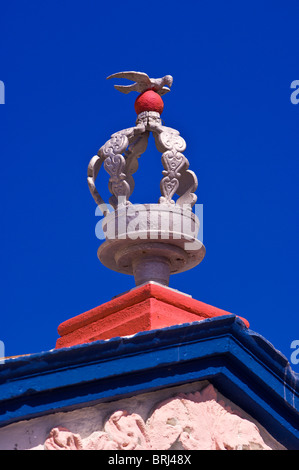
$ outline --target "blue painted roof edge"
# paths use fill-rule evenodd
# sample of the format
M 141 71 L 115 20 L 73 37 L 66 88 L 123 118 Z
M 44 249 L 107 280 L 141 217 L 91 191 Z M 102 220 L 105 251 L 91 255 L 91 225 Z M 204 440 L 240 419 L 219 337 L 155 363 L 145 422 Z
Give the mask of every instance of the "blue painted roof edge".
M 233 314 L 193 323 L 144 332 L 128 337 L 123 337 L 60 349 L 43 352 L 8 360 L 0 368 L 0 427 L 10 423 L 54 412 L 71 410 L 103 401 L 110 401 L 137 394 L 199 380 L 209 380 L 226 396 L 258 420 L 268 431 L 288 448 L 299 449 L 299 375 L 293 372 L 285 356 L 275 349 L 265 338 L 246 328 L 243 322 Z

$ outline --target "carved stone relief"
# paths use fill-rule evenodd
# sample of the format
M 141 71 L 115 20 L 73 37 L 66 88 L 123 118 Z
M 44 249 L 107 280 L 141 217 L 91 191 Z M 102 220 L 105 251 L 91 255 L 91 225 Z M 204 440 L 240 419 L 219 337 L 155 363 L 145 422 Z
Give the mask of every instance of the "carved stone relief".
M 197 391 L 193 393 L 182 393 L 161 402 L 154 408 L 146 420 L 136 413 L 129 413 L 124 410 L 119 410 L 111 414 L 104 425 L 104 429 L 94 432 L 90 436 L 83 438 L 78 434 L 74 434 L 64 427 L 57 426 L 52 429 L 44 444 L 45 450 L 164 450 L 178 448 L 188 450 L 271 450 L 262 437 L 259 429 L 254 423 L 242 416 L 240 412 L 233 409 L 220 399 L 214 387 L 210 384 L 201 391 Z

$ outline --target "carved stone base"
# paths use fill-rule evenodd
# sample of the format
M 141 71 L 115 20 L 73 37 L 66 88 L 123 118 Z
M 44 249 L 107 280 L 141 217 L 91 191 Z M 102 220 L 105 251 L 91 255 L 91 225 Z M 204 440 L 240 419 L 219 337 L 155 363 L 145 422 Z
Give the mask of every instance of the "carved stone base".
M 106 216 L 103 222 L 103 229 L 107 240 L 101 245 L 98 251 L 98 256 L 103 265 L 112 270 L 126 274 L 134 275 L 136 286 L 152 281 L 168 286 L 170 274 L 180 273 L 193 268 L 201 262 L 205 255 L 205 248 L 201 241 L 196 238 L 199 230 L 199 221 L 195 214 L 189 210 L 170 204 L 146 204 L 144 205 L 127 205 Z

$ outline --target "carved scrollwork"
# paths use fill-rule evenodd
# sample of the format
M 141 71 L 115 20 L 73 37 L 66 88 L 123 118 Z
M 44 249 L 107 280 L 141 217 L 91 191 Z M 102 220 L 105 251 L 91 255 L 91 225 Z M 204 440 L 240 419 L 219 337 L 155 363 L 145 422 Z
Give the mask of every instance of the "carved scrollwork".
M 121 198 L 123 202 L 128 200 L 130 189 L 129 185 L 126 181 L 125 166 L 126 165 L 125 158 L 121 155 L 129 145 L 129 140 L 126 134 L 129 133 L 129 130 L 113 134 L 110 140 L 99 150 L 104 159 L 104 168 L 110 174 L 109 185 L 109 189 L 113 196 L 109 200 L 110 204 L 116 209 L 118 202 L 118 198 Z
M 181 175 L 179 171 L 185 163 L 185 159 L 184 155 L 179 152 L 175 150 L 169 150 L 164 152 L 162 156 L 162 162 L 165 169 L 162 173 L 163 173 L 164 177 L 161 182 L 160 186 L 162 195 L 160 199 L 160 203 L 166 203 L 164 202 L 173 203 L 175 202 L 172 199 L 173 195 L 177 192 L 179 185 L 179 179 Z
M 126 175 L 124 172 L 126 163 L 124 158 L 121 154 L 117 154 L 108 156 L 105 160 L 104 165 L 105 170 L 110 174 L 109 185 L 109 189 L 113 196 L 109 200 L 110 204 L 115 208 L 116 208 L 119 200 L 121 199 L 125 202 L 128 198 L 130 193 L 130 187 L 126 180 Z
M 159 140 L 164 150 L 171 150 L 179 152 L 183 152 L 186 148 L 186 143 L 184 139 L 177 133 L 171 132 L 169 128 L 167 131 L 163 130 L 164 131 L 159 134 Z
M 194 173 L 189 171 L 189 162 L 185 156 L 181 153 L 186 149 L 186 142 L 178 133 L 178 132 L 171 129 L 162 127 L 162 131 L 156 140 L 158 147 L 164 152 L 162 156 L 162 162 L 165 169 L 163 172 L 164 177 L 161 182 L 161 193 L 162 195 L 159 201 L 161 203 L 169 203 L 173 204 L 176 202 L 172 199 L 175 193 L 177 193 L 179 197 L 176 203 L 178 206 L 188 205 L 192 208 L 197 199 L 196 195 L 194 193 L 197 187 L 197 179 Z
M 178 197 L 176 204 L 180 206 L 186 205 L 192 207 L 198 199 L 194 193 L 197 187 L 197 179 L 195 174 L 189 170 L 189 162 L 182 152 L 186 149 L 186 143 L 177 130 L 162 125 L 159 113 L 147 111 L 138 116 L 135 127 L 125 129 L 115 133 L 110 138 L 101 148 L 98 153 L 98 157 L 93 157 L 88 167 L 88 182 L 90 190 L 97 204 L 103 206 L 106 215 L 105 205 L 95 186 L 95 181 L 103 161 L 104 167 L 110 176 L 108 186 L 112 195 L 108 201 L 115 210 L 119 204 L 128 204 L 135 185 L 133 175 L 138 168 L 138 159 L 146 149 L 150 132 L 153 133 L 157 149 L 162 153 L 163 177 L 160 184 L 161 196 L 159 200 L 160 204 L 175 204 L 173 198 L 176 193 Z
M 104 216 L 109 213 L 107 206 L 97 190 L 95 183 L 97 177 L 101 166 L 104 162 L 104 168 L 110 176 L 108 187 L 112 195 L 109 202 L 115 210 L 119 203 L 124 204 L 129 204 L 128 200 L 134 189 L 134 181 L 132 175 L 138 169 L 138 159 L 142 153 L 146 150 L 148 140 L 149 132 L 147 131 L 140 132 L 140 128 L 132 127 L 113 134 L 109 140 L 102 146 L 97 155 L 92 158 L 88 167 L 88 183 L 90 191 L 96 203 L 102 210 Z
M 144 133 L 136 137 L 132 142 L 124 153 L 126 164 L 125 168 L 126 180 L 130 188 L 130 192 L 129 195 L 131 195 L 134 189 L 135 183 L 132 175 L 137 171 L 138 167 L 138 160 L 140 156 L 144 153 L 146 149 L 148 144 L 149 132 L 145 131 Z
M 111 157 L 115 156 L 117 154 L 121 154 L 127 147 L 129 143 L 129 141 L 125 131 L 122 131 L 117 133 L 113 134 L 109 141 L 107 141 L 101 149 L 100 151 L 104 158 Z

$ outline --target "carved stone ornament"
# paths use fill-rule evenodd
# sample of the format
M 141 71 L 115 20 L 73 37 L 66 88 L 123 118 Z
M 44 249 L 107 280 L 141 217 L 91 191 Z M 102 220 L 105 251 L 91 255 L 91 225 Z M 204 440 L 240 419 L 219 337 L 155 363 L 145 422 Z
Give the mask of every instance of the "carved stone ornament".
M 175 204 L 178 206 L 189 205 L 193 207 L 197 199 L 194 193 L 198 185 L 196 174 L 189 169 L 189 161 L 182 153 L 186 148 L 186 141 L 180 136 L 178 131 L 162 125 L 159 113 L 152 111 L 144 111 L 138 116 L 135 127 L 123 130 L 113 134 L 110 139 L 100 148 L 98 155 L 91 159 L 88 169 L 88 182 L 91 193 L 95 201 L 103 210 L 104 216 L 109 212 L 103 200 L 96 189 L 95 182 L 101 166 L 104 162 L 104 168 L 110 174 L 109 189 L 113 196 L 108 201 L 115 210 L 119 204 L 127 204 L 134 188 L 134 181 L 132 175 L 138 168 L 138 159 L 147 148 L 149 133 L 153 133 L 157 149 L 162 153 L 163 175 L 160 186 L 161 196 L 159 203 Z M 176 193 L 179 197 L 176 202 L 172 199 Z
M 44 444 L 45 450 L 165 450 L 174 449 L 197 450 L 271 450 L 262 437 L 259 429 L 254 423 L 243 417 L 220 399 L 214 387 L 210 384 L 204 390 L 186 394 L 182 393 L 163 401 L 156 406 L 146 421 L 139 415 L 135 413 L 128 414 L 125 410 L 120 410 L 113 413 L 106 422 L 104 430 L 93 432 L 90 436 L 83 438 L 62 427 L 58 426 L 52 429 Z
M 91 160 L 88 167 L 88 183 L 90 191 L 99 209 L 104 216 L 103 227 L 106 240 L 97 252 L 100 260 L 107 268 L 124 273 L 134 275 L 136 285 L 152 280 L 168 286 L 170 274 L 181 272 L 192 268 L 201 262 L 205 254 L 205 249 L 202 243 L 197 237 L 199 226 L 198 217 L 191 211 L 197 200 L 195 193 L 198 185 L 195 173 L 189 169 L 189 162 L 183 153 L 186 148 L 186 143 L 177 130 L 162 125 L 160 113 L 162 100 L 160 96 L 169 91 L 172 84 L 172 78 L 169 74 L 159 79 L 152 79 L 142 72 L 120 72 L 107 78 L 125 78 L 136 81 L 132 85 L 115 87 L 124 94 L 134 90 L 140 93 L 135 103 L 135 109 L 139 110 L 135 126 L 114 133 Z M 134 231 L 130 230 L 132 220 L 140 211 L 129 200 L 135 185 L 133 175 L 137 171 L 139 158 L 146 150 L 150 133 L 154 136 L 156 146 L 161 155 L 163 177 L 160 183 L 161 196 L 156 204 L 147 205 L 146 212 L 151 213 L 146 216 L 149 221 L 156 216 L 159 221 L 154 228 L 143 223 L 135 224 Z M 109 175 L 108 187 L 111 194 L 109 201 L 111 211 L 96 188 L 96 180 L 102 165 Z M 123 250 L 130 249 L 131 256 L 125 256 L 126 262 L 119 261 L 124 259 Z M 190 230 L 185 228 L 192 225 L 198 230 L 190 235 Z M 168 217 L 170 221 L 168 228 L 163 223 Z M 143 242 L 140 250 L 140 238 Z

